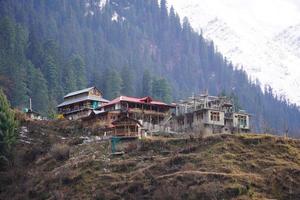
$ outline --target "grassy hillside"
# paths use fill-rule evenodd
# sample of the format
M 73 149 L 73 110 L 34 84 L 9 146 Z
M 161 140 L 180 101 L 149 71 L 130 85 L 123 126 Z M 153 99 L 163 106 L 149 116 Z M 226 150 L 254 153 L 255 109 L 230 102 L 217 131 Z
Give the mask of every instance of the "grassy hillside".
M 266 135 L 217 135 L 202 139 L 193 137 L 181 138 L 153 138 L 140 141 L 135 148 L 128 149 L 128 153 L 122 156 L 116 157 L 110 156 L 110 143 L 105 141 L 91 141 L 92 137 L 81 137 L 83 133 L 89 133 L 79 123 L 65 122 L 26 122 L 21 129 L 21 134 L 15 155 L 14 166 L 1 170 L 0 179 L 0 199 L 137 199 L 297 199 L 300 195 L 300 140 L 277 137 Z

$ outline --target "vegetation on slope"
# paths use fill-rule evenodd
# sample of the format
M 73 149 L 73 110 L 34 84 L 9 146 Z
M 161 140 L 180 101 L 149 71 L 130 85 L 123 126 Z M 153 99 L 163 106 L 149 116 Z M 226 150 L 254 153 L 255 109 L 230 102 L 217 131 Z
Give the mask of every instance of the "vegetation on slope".
M 217 135 L 205 138 L 159 138 L 147 139 L 140 141 L 136 148 L 127 149 L 127 154 L 120 157 L 110 157 L 110 144 L 106 141 L 83 141 L 81 133 L 83 130 L 79 123 L 65 122 L 30 122 L 23 125 L 23 136 L 16 149 L 14 167 L 0 173 L 1 186 L 0 198 L 11 199 L 118 199 L 122 198 L 129 199 L 297 199 L 300 194 L 300 141 L 292 139 L 267 135 Z
M 17 138 L 17 131 L 16 133 L 17 126 L 17 122 L 15 118 L 14 112 L 10 107 L 10 105 L 6 97 L 1 89 L 0 90 L 0 166 L 2 166 L 7 163 L 11 155 L 11 151 L 13 146 L 16 142 Z

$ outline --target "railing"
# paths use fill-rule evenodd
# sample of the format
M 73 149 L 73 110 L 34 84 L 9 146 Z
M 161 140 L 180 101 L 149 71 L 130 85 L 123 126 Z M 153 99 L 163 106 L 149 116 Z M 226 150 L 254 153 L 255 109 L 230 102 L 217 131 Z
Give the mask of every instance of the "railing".
M 93 109 L 93 107 L 91 106 L 80 106 L 82 107 L 77 107 L 72 109 L 70 108 L 64 109 L 60 109 L 59 112 L 64 114 L 73 113 L 71 112 L 76 112 L 86 109 Z
M 127 111 L 131 112 L 142 113 L 146 114 L 161 115 L 167 115 L 170 113 L 168 112 L 163 112 L 151 110 L 145 110 L 137 108 L 129 108 L 129 110 Z

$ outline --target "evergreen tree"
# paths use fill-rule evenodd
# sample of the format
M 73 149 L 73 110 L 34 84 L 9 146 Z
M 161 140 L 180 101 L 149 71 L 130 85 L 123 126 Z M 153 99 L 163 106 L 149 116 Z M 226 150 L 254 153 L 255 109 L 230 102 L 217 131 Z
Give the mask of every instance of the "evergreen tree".
M 76 89 L 80 89 L 86 87 L 87 83 L 86 76 L 85 65 L 83 60 L 81 56 L 77 55 L 75 55 L 72 59 L 72 67 L 70 68 L 74 69 L 73 74 L 74 72 L 74 78 L 76 78 Z
M 152 94 L 152 81 L 150 73 L 148 70 L 145 70 L 143 74 L 142 85 L 142 96 L 151 96 Z
M 47 82 L 44 77 L 40 69 L 35 69 L 32 64 L 29 64 L 29 70 L 30 70 L 28 74 L 28 85 L 29 93 L 28 95 L 32 100 L 33 109 L 38 111 L 42 113 L 43 114 L 47 114 L 48 109 L 48 105 L 47 107 L 49 100 L 48 95 Z
M 48 84 L 50 95 L 52 98 L 54 104 L 56 103 L 59 98 L 61 98 L 62 93 L 58 73 L 59 73 L 57 64 L 56 64 L 54 59 L 52 56 L 48 55 L 46 58 L 45 65 L 47 71 L 46 72 L 46 77 L 48 81 Z
M 125 0 L 111 0 L 101 10 L 94 1 L 90 1 L 90 7 L 78 0 L 74 1 L 57 1 L 47 0 L 41 1 L 31 0 L 21 3 L 17 0 L 5 0 L 0 2 L 0 84 L 13 106 L 21 107 L 28 102 L 28 96 L 40 96 L 31 84 L 33 77 L 31 76 L 28 63 L 32 63 L 34 69 L 40 69 L 42 75 L 47 82 L 47 89 L 42 91 L 48 91 L 48 100 L 49 112 L 54 112 L 57 104 L 62 100 L 63 92 L 79 89 L 88 84 L 94 84 L 103 90 L 105 96 L 115 97 L 119 95 L 122 85 L 125 93 L 124 85 L 126 81 L 120 86 L 120 75 L 125 79 L 120 72 L 108 73 L 106 68 L 110 66 L 129 66 L 132 71 L 132 85 L 133 93 L 139 91 L 142 96 L 154 95 L 162 99 L 169 99 L 162 95 L 172 88 L 172 98 L 177 99 L 185 98 L 193 93 L 207 89 L 214 96 L 224 89 L 229 93 L 234 92 L 238 98 L 241 106 L 254 115 L 253 119 L 255 131 L 262 129 L 260 121 L 265 120 L 274 129 L 279 130 L 285 121 L 289 122 L 290 133 L 299 131 L 300 113 L 298 107 L 270 92 L 262 93 L 260 83 L 252 83 L 243 70 L 238 70 L 219 53 L 212 42 L 207 42 L 202 35 L 194 31 L 186 18 L 181 26 L 180 19 L 172 7 L 168 11 L 165 0 L 157 1 Z M 154 74 L 165 78 L 166 83 L 152 82 L 150 76 L 144 74 L 147 68 Z M 110 20 L 115 11 L 119 16 L 117 21 Z M 161 88 L 166 88 L 164 93 Z
M 134 95 L 133 82 L 133 73 L 131 69 L 126 66 L 124 67 L 123 68 L 121 74 L 122 81 L 122 85 L 121 94 L 123 95 L 132 96 Z
M 24 49 L 26 48 L 27 42 L 26 32 L 19 26 L 14 23 L 10 18 L 6 17 L 0 21 L 0 45 L 0 73 L 4 76 L 11 80 L 13 84 L 10 90 L 8 90 L 13 106 L 17 106 L 24 105 L 26 100 L 26 95 L 27 91 L 26 84 L 25 60 Z
M 106 87 L 105 92 L 106 90 L 106 98 L 111 99 L 113 99 L 121 95 L 122 81 L 122 80 L 119 73 L 114 69 L 108 69 L 108 71 L 106 77 L 105 85 Z
M 71 62 L 69 62 L 64 69 L 63 74 L 63 78 L 64 92 L 67 93 L 74 91 L 77 89 L 76 76 L 74 72 L 73 66 Z
M 172 101 L 171 96 L 171 92 L 170 87 L 166 79 L 162 78 L 155 78 L 153 81 L 152 87 L 153 93 L 153 97 L 156 99 L 169 103 Z
M 15 120 L 14 113 L 11 109 L 8 101 L 2 90 L 0 88 L 0 164 L 3 160 L 7 160 L 10 155 L 12 148 L 15 143 L 17 138 L 17 134 L 16 130 L 17 126 L 17 121 Z

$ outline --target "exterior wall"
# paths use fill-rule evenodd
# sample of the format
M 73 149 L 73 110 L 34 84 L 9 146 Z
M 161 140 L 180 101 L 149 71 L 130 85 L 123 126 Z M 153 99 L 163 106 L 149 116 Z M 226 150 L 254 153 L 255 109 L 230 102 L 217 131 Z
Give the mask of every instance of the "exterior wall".
M 180 116 L 173 117 L 173 118 L 170 123 L 171 131 L 182 132 L 186 132 L 204 135 L 209 135 L 217 133 L 231 133 L 231 129 L 230 128 L 225 126 L 225 113 L 221 111 L 210 110 L 204 109 L 206 110 L 202 110 L 196 111 L 192 113 L 187 113 Z M 213 112 L 218 113 L 218 121 L 213 121 L 211 118 L 211 113 Z
M 245 114 L 235 113 L 233 115 L 233 127 L 238 129 L 242 129 L 249 130 L 250 128 L 249 119 L 249 115 Z M 241 124 L 239 120 L 239 117 L 244 117 L 245 119 L 246 124 Z
M 211 110 L 208 110 L 207 114 L 205 116 L 205 123 L 213 125 L 224 126 L 225 124 L 224 114 L 225 116 L 224 112 Z M 219 120 L 213 120 L 212 121 L 213 113 L 217 113 L 219 116 Z
M 66 118 L 70 120 L 76 120 L 82 118 L 87 117 L 91 114 L 92 110 L 83 110 L 85 111 L 76 112 L 71 114 L 65 115 L 65 119 Z
M 98 90 L 94 88 L 94 89 L 91 90 L 87 92 L 79 94 L 65 98 L 63 99 L 66 100 L 71 100 L 84 97 L 89 96 L 93 96 L 102 97 L 102 94 Z
M 70 113 L 71 116 L 72 113 L 71 112 L 82 111 L 84 109 L 92 109 L 92 102 L 90 101 L 85 101 L 77 103 L 76 103 L 62 107 L 58 109 L 59 112 L 65 115 L 68 115 Z
M 89 96 L 97 96 L 102 97 L 102 95 L 99 90 L 98 90 L 94 88 L 95 89 L 90 90 L 88 93 Z
M 121 103 L 117 103 L 108 107 L 107 106 L 104 110 L 109 112 L 118 111 L 121 113 L 126 113 L 128 114 L 130 118 L 141 121 L 143 128 L 152 131 L 158 131 L 163 129 L 166 127 L 163 124 L 167 118 L 171 116 L 171 112 L 169 107 L 165 107 L 147 104 L 136 103 L 123 101 Z
M 42 116 L 39 115 L 34 113 L 26 113 L 27 117 L 28 117 L 33 120 L 42 120 L 43 119 Z

